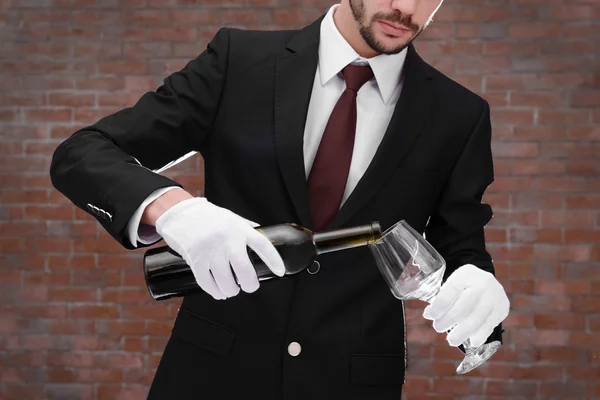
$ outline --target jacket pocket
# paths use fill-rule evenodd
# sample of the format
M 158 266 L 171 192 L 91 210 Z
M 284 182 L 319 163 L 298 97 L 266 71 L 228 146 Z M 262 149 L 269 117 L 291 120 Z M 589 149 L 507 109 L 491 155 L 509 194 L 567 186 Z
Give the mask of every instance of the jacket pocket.
M 404 354 L 355 354 L 351 356 L 351 383 L 358 385 L 378 385 L 399 386 L 403 385 L 405 373 Z
M 230 353 L 235 341 L 237 335 L 236 331 L 195 313 L 187 308 L 182 307 L 179 312 L 172 330 L 172 336 L 207 351 L 222 357 L 227 357 Z

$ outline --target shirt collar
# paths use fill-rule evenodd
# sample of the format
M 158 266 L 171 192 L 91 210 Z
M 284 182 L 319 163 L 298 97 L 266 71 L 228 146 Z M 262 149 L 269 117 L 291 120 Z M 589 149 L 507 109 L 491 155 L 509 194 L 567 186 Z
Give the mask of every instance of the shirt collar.
M 402 73 L 407 53 L 407 48 L 398 54 L 390 55 L 381 54 L 369 59 L 364 58 L 358 55 L 355 50 L 351 47 L 338 30 L 333 19 L 333 15 L 339 4 L 335 4 L 329 10 L 321 24 L 321 34 L 319 46 L 319 65 L 321 86 L 325 86 L 331 79 L 343 70 L 347 65 L 356 61 L 361 62 L 367 62 L 372 68 L 380 93 L 385 104 L 388 103 L 402 78 Z

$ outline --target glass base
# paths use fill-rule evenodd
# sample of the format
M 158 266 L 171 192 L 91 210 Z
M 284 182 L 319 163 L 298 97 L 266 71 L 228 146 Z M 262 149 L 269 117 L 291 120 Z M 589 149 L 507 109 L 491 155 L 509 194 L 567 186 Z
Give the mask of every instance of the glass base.
M 478 348 L 474 349 L 469 349 L 466 354 L 465 358 L 458 367 L 456 371 L 457 374 L 465 374 L 480 366 L 492 356 L 501 346 L 500 341 L 495 341 L 483 345 Z

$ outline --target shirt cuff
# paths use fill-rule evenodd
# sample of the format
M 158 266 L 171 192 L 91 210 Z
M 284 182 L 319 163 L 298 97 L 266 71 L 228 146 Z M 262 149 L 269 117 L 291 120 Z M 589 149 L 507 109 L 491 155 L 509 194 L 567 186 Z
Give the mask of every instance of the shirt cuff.
M 139 244 L 150 245 L 156 243 L 163 238 L 156 232 L 156 227 L 140 223 L 143 213 L 148 205 L 162 195 L 170 190 L 178 188 L 177 186 L 172 186 L 159 189 L 151 193 L 146 199 L 138 208 L 129 221 L 127 228 L 128 237 L 132 245 L 137 248 Z

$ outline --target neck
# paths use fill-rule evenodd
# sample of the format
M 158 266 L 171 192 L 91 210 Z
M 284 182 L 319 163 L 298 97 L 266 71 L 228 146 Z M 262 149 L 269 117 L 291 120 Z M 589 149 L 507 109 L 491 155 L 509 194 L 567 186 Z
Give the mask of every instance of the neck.
M 367 58 L 371 58 L 378 55 L 365 41 L 360 33 L 359 25 L 353 15 L 349 0 L 343 0 L 335 11 L 333 17 L 335 25 L 341 34 L 351 47 L 362 57 Z

